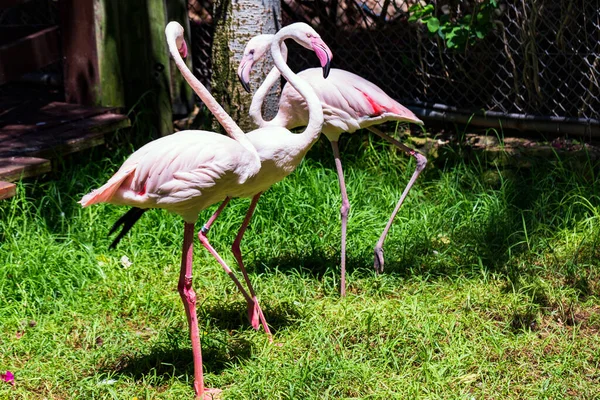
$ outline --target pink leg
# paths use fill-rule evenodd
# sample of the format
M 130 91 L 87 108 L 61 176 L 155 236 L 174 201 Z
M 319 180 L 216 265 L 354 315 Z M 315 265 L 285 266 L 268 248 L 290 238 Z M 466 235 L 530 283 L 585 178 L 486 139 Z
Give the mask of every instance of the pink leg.
M 333 150 L 342 198 L 342 204 L 340 209 L 341 221 L 341 272 L 340 293 L 343 298 L 345 296 L 346 288 L 346 244 L 347 222 L 350 208 L 350 204 L 348 199 L 340 155 L 337 141 L 331 141 L 331 145 Z
M 209 231 L 212 225 L 217 218 L 223 210 L 228 204 L 231 198 L 227 197 L 225 199 L 218 208 L 215 212 L 209 219 L 205 225 L 201 228 L 201 231 L 206 235 Z
M 212 246 L 207 239 L 206 234 L 200 231 L 198 237 L 201 243 L 215 258 L 234 282 L 248 303 L 254 302 L 233 272 L 227 265 L 225 262 Z
M 382 273 L 384 268 L 383 245 L 386 237 L 394 219 L 403 203 L 403 202 L 414 183 L 427 164 L 427 160 L 424 156 L 412 149 L 411 149 L 388 135 L 373 127 L 368 128 L 372 132 L 406 152 L 409 155 L 415 157 L 416 161 L 416 168 L 411 178 L 388 221 L 385 228 L 374 249 L 375 259 L 374 266 L 377 273 Z
M 253 301 L 252 303 L 248 303 L 248 316 L 255 330 L 259 329 L 259 319 L 268 337 L 270 342 L 272 342 L 272 336 L 269 328 L 264 316 L 251 282 L 245 269 L 240 248 L 241 241 L 254 212 L 258 201 L 262 193 L 259 193 L 253 197 L 250 205 L 244 220 L 232 245 L 232 251 L 241 270 Z
M 184 239 L 182 253 L 182 259 L 178 289 L 184 305 L 189 326 L 193 352 L 194 372 L 194 387 L 197 398 L 203 399 L 204 393 L 202 358 L 196 310 L 196 295 L 192 286 L 192 269 L 193 247 L 194 223 L 185 223 L 184 234 Z
M 210 248 L 203 244 L 219 262 L 241 291 L 248 302 L 249 318 L 254 329 L 258 329 L 258 314 L 251 313 L 252 309 L 260 313 L 261 319 L 271 342 L 271 334 L 265 321 L 257 301 L 255 301 L 256 297 L 245 270 L 240 262 L 241 258 L 235 253 L 235 246 L 236 242 L 234 240 L 234 254 L 237 260 L 240 265 L 251 294 L 252 298 L 248 294 L 232 271 L 212 247 L 208 242 L 206 236 L 214 222 L 229 202 L 231 198 L 227 197 L 203 227 L 198 235 L 202 243 L 204 239 Z M 260 194 L 253 198 L 253 202 L 250 207 L 252 211 L 249 210 L 250 216 L 254 210 Z M 250 218 L 247 216 L 242 225 L 244 232 L 249 222 Z M 239 241 L 238 243 L 238 251 L 239 249 Z

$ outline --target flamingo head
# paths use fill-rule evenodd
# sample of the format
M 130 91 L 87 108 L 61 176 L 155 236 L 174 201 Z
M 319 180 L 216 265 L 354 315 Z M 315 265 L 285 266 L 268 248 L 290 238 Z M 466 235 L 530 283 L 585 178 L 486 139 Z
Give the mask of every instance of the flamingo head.
M 282 37 L 292 39 L 304 47 L 315 52 L 323 69 L 323 74 L 326 79 L 330 70 L 330 63 L 333 56 L 331 51 L 313 28 L 304 23 L 295 23 L 280 29 L 286 34 Z M 254 37 L 249 41 L 244 50 L 243 57 L 238 68 L 238 77 L 242 85 L 247 92 L 251 92 L 249 84 L 251 70 L 255 62 L 262 58 L 270 47 L 276 35 L 268 34 L 263 34 Z M 281 45 L 282 54 L 287 54 L 287 50 L 283 42 Z
M 275 35 L 271 34 L 262 34 L 254 37 L 248 42 L 244 50 L 243 56 L 238 68 L 237 73 L 239 79 L 242 85 L 247 92 L 251 92 L 249 83 L 250 79 L 250 73 L 254 63 L 261 59 L 269 48 L 273 40 Z
M 170 21 L 167 25 L 165 29 L 165 34 L 170 48 L 174 44 L 182 58 L 186 58 L 188 53 L 188 49 L 184 37 L 184 30 L 182 26 L 178 23 L 174 21 Z
M 308 24 L 299 22 L 284 27 L 281 31 L 285 30 L 290 32 L 284 37 L 293 39 L 299 44 L 308 49 L 314 51 L 318 58 L 323 69 L 323 75 L 325 79 L 329 75 L 331 58 L 333 58 L 332 52 L 322 39 L 318 33 Z

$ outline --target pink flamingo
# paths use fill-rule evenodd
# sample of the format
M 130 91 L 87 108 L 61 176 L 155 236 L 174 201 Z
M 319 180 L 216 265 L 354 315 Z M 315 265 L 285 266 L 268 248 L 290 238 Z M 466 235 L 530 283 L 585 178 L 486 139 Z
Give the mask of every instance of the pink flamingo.
M 324 124 L 322 130 L 331 143 L 343 202 L 340 210 L 342 227 L 341 250 L 341 295 L 345 296 L 345 268 L 346 234 L 347 220 L 350 207 L 347 195 L 338 145 L 339 136 L 344 132 L 352 133 L 364 127 L 399 148 L 416 159 L 416 168 L 407 186 L 403 192 L 374 249 L 374 265 L 377 272 L 382 272 L 384 264 L 383 245 L 391 225 L 405 198 L 427 162 L 424 156 L 374 127 L 374 125 L 390 121 L 411 122 L 420 125 L 424 124 L 412 112 L 390 97 L 376 85 L 357 75 L 341 69 L 332 69 L 327 80 L 320 77 L 315 69 L 311 68 L 297 74 L 308 82 L 320 99 L 324 114 Z M 284 126 L 289 129 L 305 125 L 308 117 L 305 101 L 291 85 L 285 85 L 280 98 L 278 112 L 272 120 L 266 122 L 262 116 L 262 106 L 267 93 L 280 77 L 278 70 L 274 68 L 254 95 L 249 113 L 259 127 L 274 126 Z M 250 72 L 254 63 L 264 56 L 266 50 L 273 41 L 274 35 L 257 35 L 249 41 L 244 50 L 244 55 L 238 69 L 238 76 L 244 88 L 250 92 L 249 81 Z M 287 56 L 287 49 L 283 43 L 281 52 Z
M 305 24 L 294 24 L 282 29 L 274 39 L 271 49 L 275 63 L 283 75 L 306 99 L 310 116 L 306 129 L 298 135 L 282 127 L 270 127 L 258 129 L 245 134 L 186 67 L 181 56 L 187 54 L 187 47 L 183 38 L 183 28 L 173 21 L 167 25 L 165 31 L 171 54 L 184 77 L 228 132 L 230 137 L 207 131 L 184 131 L 150 142 L 132 154 L 106 184 L 83 197 L 80 202 L 85 207 L 101 202 L 134 207 L 117 222 L 113 230 L 123 224 L 123 230 L 112 245 L 115 245 L 148 208 L 162 208 L 181 216 L 185 222 L 181 268 L 178 289 L 183 302 L 190 330 L 194 363 L 194 387 L 197 398 L 204 398 L 205 391 L 203 379 L 201 350 L 196 311 L 196 295 L 192 286 L 192 246 L 195 222 L 200 211 L 220 201 L 224 201 L 198 234 L 200 242 L 218 261 L 245 297 L 249 307 L 249 314 L 254 328 L 258 329 L 259 317 L 267 334 L 272 337 L 243 265 L 239 245 L 261 194 L 272 185 L 291 173 L 318 138 L 323 121 L 323 114 L 317 97 L 310 87 L 287 67 L 279 46 L 289 38 L 314 51 L 318 57 L 325 72 L 329 70 L 332 53 L 313 28 Z M 232 197 L 252 197 L 250 207 L 234 242 L 233 251 L 243 273 L 250 293 L 245 290 L 230 268 L 210 244 L 206 235 L 211 225 Z

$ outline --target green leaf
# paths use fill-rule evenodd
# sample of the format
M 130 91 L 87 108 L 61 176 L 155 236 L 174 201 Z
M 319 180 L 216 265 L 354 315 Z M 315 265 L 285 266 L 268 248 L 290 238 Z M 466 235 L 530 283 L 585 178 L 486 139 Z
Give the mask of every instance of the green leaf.
M 446 35 L 447 40 L 448 39 L 452 39 L 456 37 L 460 34 L 461 28 L 455 26 L 450 29 Z
M 440 26 L 439 20 L 435 17 L 431 17 L 427 22 L 427 27 L 430 33 L 434 34 L 433 33 L 437 32 Z
M 434 10 L 434 6 L 431 4 L 429 4 L 423 8 L 423 13 L 432 13 Z

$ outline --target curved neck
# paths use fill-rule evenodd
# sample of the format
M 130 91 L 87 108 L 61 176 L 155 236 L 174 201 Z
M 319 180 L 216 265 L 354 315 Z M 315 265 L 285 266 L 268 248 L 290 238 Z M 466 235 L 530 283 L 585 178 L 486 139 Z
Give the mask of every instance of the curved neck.
M 245 134 L 233 119 L 227 113 L 211 94 L 193 74 L 188 68 L 178 51 L 175 38 L 171 36 L 167 40 L 169 51 L 182 75 L 202 101 L 224 128 L 228 135 L 250 151 L 256 153 L 256 150 L 247 138 Z
M 300 135 L 307 138 L 311 144 L 318 138 L 324 122 L 323 110 L 320 101 L 318 97 L 312 88 L 306 81 L 299 77 L 289 68 L 284 59 L 281 50 L 281 45 L 286 38 L 294 38 L 288 34 L 288 26 L 281 29 L 277 34 L 271 45 L 271 53 L 275 64 L 284 77 L 299 93 L 305 100 L 308 108 L 309 118 L 306 128 Z
M 272 120 L 267 121 L 263 118 L 262 111 L 265 99 L 273 86 L 277 83 L 281 76 L 280 70 L 276 67 L 273 67 L 263 82 L 257 90 L 252 98 L 252 101 L 249 110 L 249 114 L 253 120 L 259 127 L 274 126 L 284 126 L 287 121 L 280 121 L 281 117 L 279 107 L 276 115 Z M 281 49 L 282 57 L 285 64 L 287 61 L 287 47 L 283 41 L 281 43 Z

